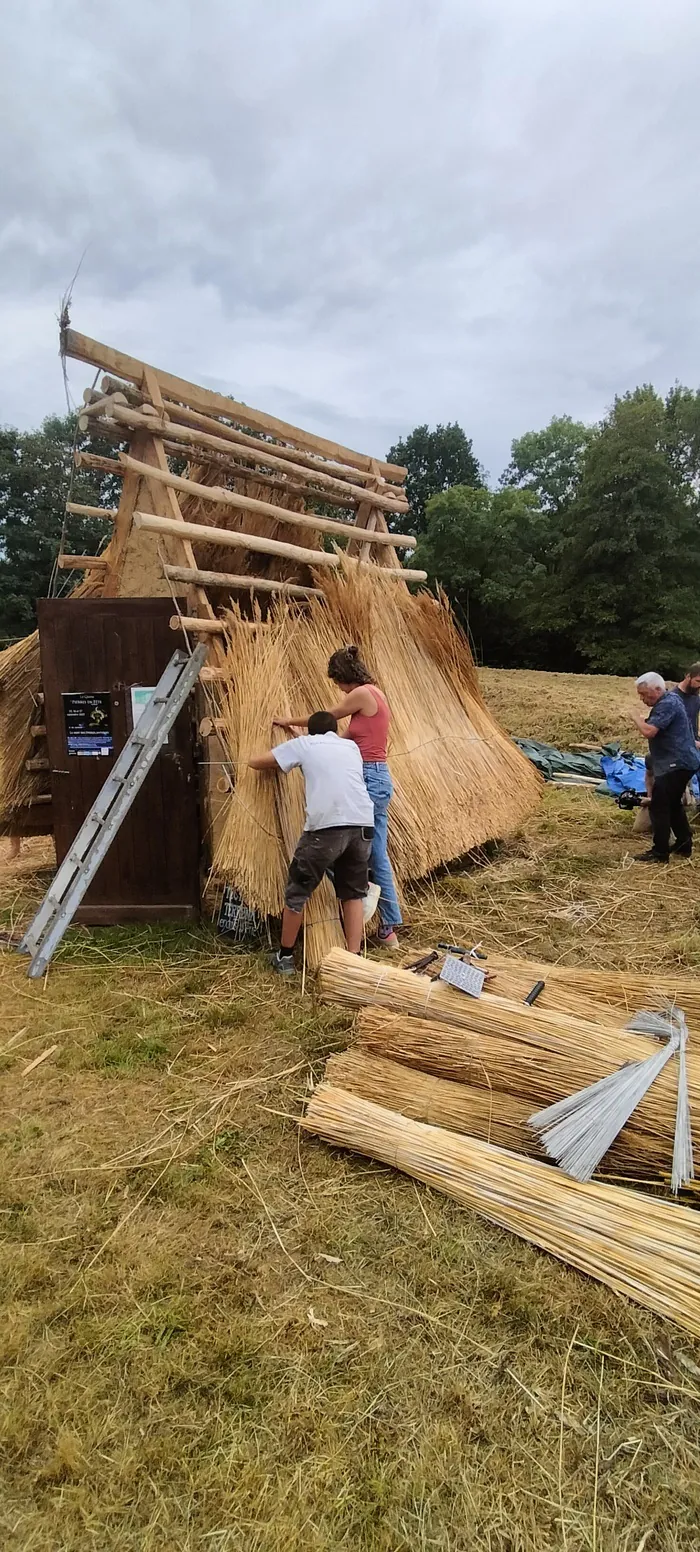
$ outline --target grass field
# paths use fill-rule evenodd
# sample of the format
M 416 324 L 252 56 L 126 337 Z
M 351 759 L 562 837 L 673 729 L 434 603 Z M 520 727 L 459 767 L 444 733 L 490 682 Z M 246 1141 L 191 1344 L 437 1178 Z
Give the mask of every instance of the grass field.
M 2 1285 L 0 1427 L 0 1545 L 9 1552 L 452 1552 L 688 1552 L 697 1547 L 700 1506 L 700 1350 L 684 1334 L 398 1174 L 299 1138 L 295 1124 L 309 1079 L 346 1040 L 350 1021 L 343 1010 L 318 1005 L 312 990 L 272 981 L 260 957 L 223 949 L 209 929 L 151 931 L 72 932 L 44 986 L 27 982 L 24 964 L 9 952 L 0 957 L 0 1216 Z M 525 829 L 485 857 L 414 892 L 408 941 L 423 946 L 443 935 L 577 963 L 696 968 L 700 963 L 696 865 L 635 871 L 630 816 L 589 793 L 549 790 Z M 0 875 L 0 905 L 5 926 L 25 918 L 46 885 L 44 844 L 36 842 Z M 54 1044 L 58 1049 L 31 1071 L 31 1062 Z
M 641 749 L 642 739 L 631 723 L 628 713 L 630 707 L 638 705 L 634 680 L 609 676 L 547 673 L 525 670 L 508 670 L 483 668 L 479 672 L 479 679 L 487 702 L 501 723 L 513 737 L 526 738 L 531 737 L 563 747 L 575 742 L 619 742 L 625 748 Z

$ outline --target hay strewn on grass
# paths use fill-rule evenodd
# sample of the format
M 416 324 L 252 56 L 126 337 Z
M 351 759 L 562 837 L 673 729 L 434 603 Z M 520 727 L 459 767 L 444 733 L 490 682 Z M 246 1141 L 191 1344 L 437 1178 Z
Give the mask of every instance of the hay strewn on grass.
M 700 1219 L 695 1210 L 662 1202 L 628 1189 L 597 1183 L 582 1184 L 541 1163 L 530 1161 L 489 1144 L 418 1122 L 324 1082 L 314 1091 L 301 1125 L 335 1146 L 350 1148 L 405 1172 L 527 1240 L 700 1337 Z
M 257 716 L 259 750 L 272 741 L 272 712 L 310 712 L 332 703 L 338 692 L 327 679 L 326 666 L 332 650 L 345 642 L 356 641 L 393 709 L 389 759 L 396 792 L 390 811 L 390 854 L 400 886 L 494 837 L 511 832 L 536 803 L 542 786 L 536 773 L 498 726 L 475 692 L 474 670 L 469 651 L 445 604 L 425 594 L 417 598 L 380 575 L 347 566 L 315 578 L 326 597 L 311 600 L 306 614 L 280 602 L 271 608 L 266 624 L 252 632 L 234 611 L 230 616 L 227 650 L 231 665 L 231 683 L 226 702 L 223 739 L 235 764 L 252 745 Z M 258 862 L 253 837 L 269 823 L 270 800 L 265 780 L 274 780 L 284 849 L 288 854 L 302 826 L 299 800 L 290 778 L 251 779 L 242 774 L 245 789 L 240 812 L 225 829 L 216 853 L 219 873 L 241 887 L 262 911 L 275 912 L 279 907 L 279 881 L 266 840 Z M 322 953 L 320 930 L 309 938 L 311 963 L 317 964 Z M 330 899 L 320 906 L 323 922 L 331 911 L 334 932 L 337 909 Z M 249 818 L 243 824 L 243 802 Z

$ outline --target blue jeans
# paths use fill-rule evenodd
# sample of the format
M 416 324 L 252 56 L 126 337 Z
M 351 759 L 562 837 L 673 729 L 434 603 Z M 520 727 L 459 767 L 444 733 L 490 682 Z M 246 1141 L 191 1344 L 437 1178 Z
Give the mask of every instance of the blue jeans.
M 363 769 L 365 784 L 374 806 L 374 834 L 371 853 L 370 870 L 373 881 L 380 886 L 379 916 L 382 926 L 392 928 L 401 924 L 402 920 L 393 873 L 387 850 L 388 808 L 394 790 L 388 766 L 385 762 L 364 762 Z

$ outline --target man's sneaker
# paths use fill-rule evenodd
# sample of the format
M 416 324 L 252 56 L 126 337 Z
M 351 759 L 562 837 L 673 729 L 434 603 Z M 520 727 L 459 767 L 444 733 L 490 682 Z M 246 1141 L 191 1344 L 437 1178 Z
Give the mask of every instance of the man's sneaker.
M 287 954 L 279 950 L 272 957 L 270 962 L 272 968 L 277 974 L 290 977 L 296 974 L 293 956 L 291 952 Z
M 367 893 L 363 900 L 363 924 L 366 925 L 372 918 L 376 912 L 380 897 L 381 891 L 380 886 L 375 883 L 371 883 Z
M 679 845 L 678 843 L 674 843 L 670 848 L 671 853 L 677 856 L 688 859 L 692 856 L 692 844 L 688 845 L 688 844 Z
M 669 860 L 668 856 L 664 856 L 652 849 L 646 853 L 636 856 L 633 860 L 638 863 L 657 864 L 668 864 Z
M 393 951 L 400 951 L 400 943 L 393 927 L 381 925 L 378 931 L 378 941 L 380 945 Z

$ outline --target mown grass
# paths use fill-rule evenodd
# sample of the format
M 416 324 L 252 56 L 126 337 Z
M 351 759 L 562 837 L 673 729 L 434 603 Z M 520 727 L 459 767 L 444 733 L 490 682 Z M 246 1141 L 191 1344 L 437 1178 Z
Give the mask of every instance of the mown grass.
M 479 670 L 479 680 L 486 702 L 512 737 L 533 738 L 565 748 L 576 742 L 618 742 L 626 749 L 641 749 L 643 741 L 631 722 L 627 711 L 637 702 L 634 679 L 602 675 L 591 675 L 483 668 Z
M 682 1333 L 394 1172 L 299 1138 L 295 1123 L 309 1078 L 348 1037 L 349 1016 L 271 978 L 259 956 L 231 953 L 209 931 L 124 929 L 92 934 L 75 929 L 44 985 L 27 982 L 24 964 L 9 952 L 0 959 L 0 1272 L 2 1283 L 0 1426 L 0 1534 L 10 1552 L 424 1552 L 584 1552 L 688 1552 L 699 1544 L 700 1350 Z M 416 946 L 443 935 L 592 963 L 695 965 L 700 957 L 695 865 L 677 865 L 660 879 L 639 878 L 630 863 L 630 817 L 589 794 L 550 791 L 524 831 L 491 856 L 418 891 L 409 903 Z M 27 862 L 1 880 L 4 908 L 18 921 L 41 890 Z M 24 1078 L 27 1063 L 55 1042 L 60 1049 Z

